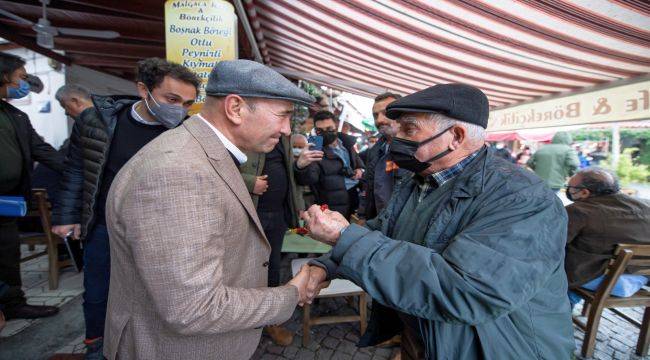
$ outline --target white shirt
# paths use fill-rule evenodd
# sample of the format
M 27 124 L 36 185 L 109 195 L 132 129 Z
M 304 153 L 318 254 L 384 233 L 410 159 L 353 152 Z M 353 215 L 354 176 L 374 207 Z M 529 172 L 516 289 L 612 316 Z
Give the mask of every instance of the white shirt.
M 209 122 L 200 114 L 196 114 L 199 118 L 205 122 L 215 133 L 219 138 L 229 152 L 236 158 L 240 165 L 244 164 L 247 160 L 247 155 L 239 149 L 226 137 L 215 127 Z
M 150 122 L 142 118 L 142 116 L 136 111 L 136 107 L 143 101 L 141 100 L 137 102 L 132 105 L 131 110 L 131 116 L 138 122 L 146 125 L 153 126 L 160 126 L 161 124 L 156 121 L 152 122 Z

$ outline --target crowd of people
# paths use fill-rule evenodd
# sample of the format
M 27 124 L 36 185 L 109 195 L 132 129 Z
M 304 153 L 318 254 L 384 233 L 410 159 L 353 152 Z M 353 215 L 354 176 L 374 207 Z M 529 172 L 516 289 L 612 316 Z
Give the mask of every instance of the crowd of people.
M 571 289 L 598 287 L 617 243 L 647 244 L 650 227 L 650 202 L 623 194 L 614 173 L 595 167 L 582 167 L 567 133 L 557 133 L 552 142 L 533 153 L 527 147 L 514 157 L 501 143 L 491 147 L 485 142 L 489 108 L 487 96 L 479 89 L 465 84 L 438 84 L 406 96 L 388 92 L 375 97 L 372 111 L 378 133 L 368 137 L 368 146 L 359 154 L 357 138 L 342 131 L 336 114 L 323 109 L 310 115 L 313 129 L 292 133 L 291 124 L 295 105 L 311 105 L 316 100 L 269 67 L 249 60 L 222 61 L 213 68 L 205 88 L 206 100 L 198 114 L 186 116 L 198 95 L 200 80 L 191 69 L 155 57 L 138 62 L 136 85 L 138 96 L 96 96 L 77 84 L 64 85 L 55 96 L 74 123 L 70 138 L 58 152 L 35 132 L 26 115 L 9 102 L 29 93 L 24 59 L 0 52 L 0 195 L 19 195 L 28 200 L 34 183 L 47 188 L 52 206 L 53 234 L 83 240 L 86 359 L 204 358 L 247 359 L 255 352 L 263 328 L 277 345 L 291 345 L 293 334 L 282 326 L 299 306 L 311 302 L 333 277 L 349 278 L 373 298 L 369 327 L 357 346 L 399 345 L 401 359 L 551 358 L 570 359 L 575 348 L 570 309 L 582 299 Z M 28 305 L 21 289 L 19 232 L 16 217 L 0 217 L 0 328 L 5 320 L 55 316 L 57 307 Z M 282 245 L 287 230 L 303 225 L 315 239 L 332 246 L 330 253 L 312 260 L 285 284 L 280 272 Z M 620 280 L 645 285 L 646 278 L 630 274 Z M 573 203 L 565 208 L 557 195 L 563 189 Z

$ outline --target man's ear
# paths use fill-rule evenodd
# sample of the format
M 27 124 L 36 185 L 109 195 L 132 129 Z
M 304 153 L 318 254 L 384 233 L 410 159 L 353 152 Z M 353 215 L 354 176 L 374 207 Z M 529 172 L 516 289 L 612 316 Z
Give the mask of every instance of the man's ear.
M 145 99 L 147 97 L 148 93 L 147 88 L 145 84 L 141 82 L 137 82 L 136 85 L 138 93 L 139 96 L 143 99 Z
M 450 133 L 451 133 L 453 137 L 452 142 L 450 145 L 450 149 L 455 150 L 461 147 L 462 143 L 466 140 L 467 134 L 467 130 L 463 127 L 459 126 L 455 126 L 450 129 Z
M 244 106 L 245 105 L 244 100 L 241 96 L 232 94 L 233 95 L 227 95 L 224 101 L 224 110 L 227 119 L 236 125 L 241 125 L 243 121 L 242 114 Z

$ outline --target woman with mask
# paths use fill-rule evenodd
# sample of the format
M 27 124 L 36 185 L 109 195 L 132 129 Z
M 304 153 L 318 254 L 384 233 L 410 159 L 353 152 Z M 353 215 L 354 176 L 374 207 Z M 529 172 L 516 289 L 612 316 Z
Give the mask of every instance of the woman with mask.
M 69 235 L 84 240 L 84 314 L 86 326 L 86 359 L 102 359 L 103 338 L 110 274 L 110 248 L 105 216 L 105 206 L 108 193 L 114 178 L 123 166 L 143 147 L 162 133 L 179 125 L 186 117 L 187 112 L 197 97 L 200 79 L 186 67 L 157 58 L 150 58 L 138 62 L 136 84 L 138 96 L 91 96 L 95 107 L 81 113 L 73 127 L 66 166 L 61 183 L 58 202 L 54 205 L 52 219 L 54 233 L 62 237 Z
M 30 89 L 25 68 L 25 60 L 12 54 L 0 53 L 0 103 L 0 196 L 5 195 L 22 196 L 26 199 L 30 199 L 31 176 L 35 160 L 58 172 L 63 170 L 63 156 L 41 138 L 33 128 L 27 115 L 9 103 L 13 99 L 20 99 L 29 95 Z M 5 282 L 8 288 L 0 297 L 0 303 L 7 320 L 19 318 L 36 318 L 54 315 L 59 311 L 56 307 L 27 305 L 21 286 L 20 265 L 20 242 L 15 218 L 0 217 L 0 283 Z

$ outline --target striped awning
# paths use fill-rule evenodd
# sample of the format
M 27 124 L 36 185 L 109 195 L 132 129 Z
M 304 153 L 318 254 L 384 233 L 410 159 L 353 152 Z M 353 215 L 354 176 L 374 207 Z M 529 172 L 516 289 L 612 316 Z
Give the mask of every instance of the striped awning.
M 388 0 L 245 0 L 246 10 L 264 60 L 288 76 L 305 79 L 351 92 L 372 96 L 387 90 L 407 94 L 439 83 L 460 82 L 478 86 L 488 95 L 492 107 L 500 107 L 549 95 L 573 91 L 591 86 L 650 73 L 650 3 L 643 0 Z

